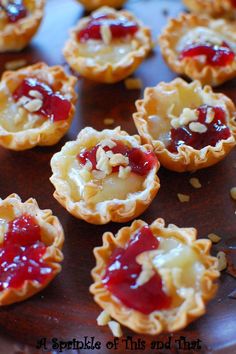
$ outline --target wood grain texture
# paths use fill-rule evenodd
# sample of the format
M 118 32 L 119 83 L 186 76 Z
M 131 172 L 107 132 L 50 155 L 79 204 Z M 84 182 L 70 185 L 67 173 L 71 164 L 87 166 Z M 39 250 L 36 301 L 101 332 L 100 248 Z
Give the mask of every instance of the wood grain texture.
M 2 336 L 0 340 L 0 353 L 36 353 L 35 346 L 38 339 L 42 337 L 50 338 L 55 337 L 65 340 L 94 336 L 102 342 L 102 351 L 80 350 L 81 353 L 105 353 L 143 352 L 125 350 L 124 343 L 115 351 L 106 349 L 105 343 L 114 339 L 106 327 L 97 327 L 96 319 L 101 309 L 96 305 L 88 291 L 91 281 L 90 272 L 95 262 L 92 252 L 94 247 L 101 245 L 101 237 L 104 231 L 117 232 L 121 225 L 112 223 L 104 226 L 96 226 L 90 225 L 71 216 L 52 197 L 54 188 L 49 181 L 50 174 L 50 159 L 55 152 L 59 151 L 65 142 L 75 138 L 81 128 L 91 126 L 97 129 L 104 129 L 103 118 L 114 118 L 115 126 L 119 125 L 130 133 L 136 133 L 131 114 L 135 111 L 134 101 L 144 94 L 140 90 L 126 91 L 123 82 L 113 85 L 102 85 L 79 78 L 78 86 L 78 98 L 77 111 L 71 129 L 58 145 L 48 148 L 37 148 L 23 152 L 13 152 L 0 148 L 0 197 L 4 198 L 13 192 L 17 193 L 25 200 L 30 197 L 36 198 L 41 208 L 51 208 L 60 219 L 64 228 L 66 240 L 63 251 L 65 256 L 62 273 L 41 293 L 22 303 L 0 309 L 0 325 Z M 236 202 L 231 199 L 229 193 L 230 188 L 236 185 L 236 151 L 234 150 L 224 161 L 211 168 L 197 172 L 194 176 L 200 179 L 203 187 L 199 190 L 193 189 L 189 183 L 190 174 L 177 174 L 161 168 L 159 175 L 161 182 L 161 189 L 154 201 L 141 218 L 150 223 L 157 217 L 163 217 L 167 223 L 175 223 L 179 226 L 192 226 L 198 229 L 200 238 L 212 232 L 220 235 L 223 240 L 212 249 L 214 254 L 220 249 L 230 250 L 235 259 L 236 239 Z M 236 353 L 236 339 L 235 335 L 236 317 L 236 300 L 227 297 L 235 288 L 235 279 L 224 271 L 219 283 L 219 290 L 215 299 L 208 304 L 207 314 L 183 330 L 172 335 L 172 343 L 182 335 L 192 340 L 199 338 L 202 342 L 201 353 L 209 352 Z M 68 69 L 61 53 L 68 31 L 83 14 L 82 7 L 74 0 L 48 0 L 45 19 L 40 30 L 30 46 L 20 54 L 0 54 L 0 68 L 3 73 L 6 61 L 24 58 L 30 64 L 39 61 L 44 61 L 51 65 L 62 64 Z M 130 0 L 125 7 L 131 10 L 153 29 L 153 35 L 156 36 L 167 21 L 167 15 L 176 16 L 183 8 L 179 1 L 155 0 Z M 141 78 L 145 86 L 153 86 L 162 81 L 171 81 L 176 75 L 168 69 L 161 56 L 158 47 L 136 72 L 135 76 Z M 194 353 L 194 350 L 179 350 L 174 344 L 170 350 L 152 350 L 147 348 L 152 340 L 165 340 L 168 336 L 151 337 L 136 335 L 124 328 L 124 336 L 132 335 L 134 340 L 140 338 L 147 341 L 146 353 Z M 236 101 L 236 81 L 231 81 L 218 89 Z M 190 203 L 180 203 L 177 198 L 177 193 L 190 194 Z

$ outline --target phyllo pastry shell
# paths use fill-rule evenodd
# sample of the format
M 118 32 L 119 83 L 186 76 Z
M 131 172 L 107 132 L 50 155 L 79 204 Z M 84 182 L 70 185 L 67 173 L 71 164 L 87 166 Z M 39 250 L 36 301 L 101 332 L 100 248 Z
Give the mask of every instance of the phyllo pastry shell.
M 130 220 L 141 214 L 148 206 L 155 196 L 159 188 L 159 180 L 156 174 L 159 168 L 159 163 L 150 145 L 145 145 L 141 146 L 139 136 L 131 136 L 117 128 L 113 130 L 109 130 L 97 131 L 92 128 L 88 127 L 81 131 L 75 141 L 67 142 L 60 152 L 56 153 L 51 160 L 51 165 L 53 174 L 50 179 L 55 188 L 54 197 L 73 215 L 90 223 L 97 224 L 104 224 L 110 221 L 119 222 L 125 222 Z
M 213 17 L 222 17 L 235 18 L 236 14 L 236 1 L 234 0 L 183 0 L 183 2 L 190 11 L 200 14 L 206 14 Z
M 210 256 L 211 241 L 207 239 L 196 239 L 197 231 L 193 228 L 179 228 L 173 224 L 165 227 L 164 220 L 158 218 L 149 227 L 143 220 L 135 220 L 130 227 L 122 227 L 115 236 L 110 232 L 103 233 L 103 246 L 93 249 L 96 260 L 96 267 L 91 271 L 94 281 L 89 290 L 94 296 L 94 300 L 114 319 L 138 333 L 156 335 L 162 332 L 170 332 L 182 329 L 189 323 L 205 313 L 205 303 L 213 297 L 217 288 L 215 281 L 219 276 L 217 258 Z
M 125 0 L 76 0 L 78 1 L 87 9 L 85 10 L 90 10 L 88 11 L 94 10 L 102 6 L 107 6 L 115 8 L 119 8 L 127 1 Z
M 53 216 L 51 210 L 40 210 L 35 199 L 30 198 L 26 202 L 22 202 L 20 198 L 17 194 L 13 194 L 4 199 L 0 199 L 0 266 L 1 270 L 0 274 L 0 305 L 7 305 L 24 300 L 45 288 L 60 271 L 62 266 L 59 263 L 64 259 L 61 250 L 64 240 L 64 234 L 63 229 L 57 217 Z
M 182 14 L 179 18 L 170 20 L 167 26 L 163 31 L 159 39 L 162 54 L 165 60 L 172 70 L 180 74 L 186 75 L 192 79 L 197 79 L 203 84 L 208 84 L 212 86 L 216 86 L 236 76 L 236 24 L 223 19 L 215 20 L 200 15 L 188 14 Z
M 37 31 L 43 17 L 43 14 L 45 2 L 44 0 L 15 0 L 11 1 L 7 0 L 2 0 L 0 6 L 0 52 L 13 51 L 19 51 L 25 48 Z
M 69 40 L 66 43 L 64 50 L 64 55 L 71 68 L 86 78 L 100 82 L 109 83 L 113 83 L 121 80 L 133 73 L 147 55 L 151 48 L 151 37 L 150 30 L 143 25 L 134 15 L 129 12 L 124 10 L 118 11 L 108 7 L 103 7 L 94 12 L 88 17 L 81 19 L 78 24 L 71 32 Z
M 212 89 L 208 86 L 202 87 L 199 81 L 188 83 L 178 78 L 169 83 L 160 82 L 156 87 L 150 88 L 146 88 L 143 99 L 136 101 L 137 112 L 133 116 L 137 128 L 143 142 L 151 144 L 161 164 L 168 169 L 180 172 L 187 171 L 193 171 L 213 165 L 224 158 L 235 145 L 236 127 L 235 115 L 236 111 L 234 104 L 227 96 L 219 93 L 213 93 Z
M 3 75 L 0 84 L 0 146 L 14 150 L 23 150 L 31 148 L 37 145 L 52 145 L 57 143 L 70 127 L 75 111 L 76 94 L 74 88 L 77 81 L 75 77 L 67 75 L 61 66 L 50 67 L 43 63 L 37 63 L 37 64 L 23 68 L 17 71 L 6 71 Z

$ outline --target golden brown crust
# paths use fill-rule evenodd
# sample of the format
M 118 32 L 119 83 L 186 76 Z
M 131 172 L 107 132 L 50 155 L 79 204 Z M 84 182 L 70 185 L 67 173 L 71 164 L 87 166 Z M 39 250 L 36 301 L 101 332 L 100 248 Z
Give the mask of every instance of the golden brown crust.
M 137 333 L 156 335 L 162 332 L 172 332 L 186 327 L 189 323 L 205 313 L 205 303 L 213 297 L 217 288 L 215 281 L 219 276 L 217 269 L 217 258 L 210 256 L 211 241 L 204 239 L 196 240 L 197 231 L 193 228 L 179 228 L 174 225 L 165 226 L 164 220 L 159 218 L 154 221 L 150 226 L 151 230 L 156 237 L 174 237 L 190 247 L 198 254 L 205 268 L 201 278 L 201 291 L 189 292 L 184 301 L 179 307 L 163 311 L 155 311 L 148 315 L 143 314 L 135 310 L 126 307 L 111 294 L 103 285 L 102 279 L 110 257 L 115 249 L 119 247 L 124 248 L 127 244 L 134 233 L 143 226 L 147 225 L 143 220 L 135 220 L 130 227 L 122 227 L 115 236 L 110 231 L 103 234 L 103 246 L 94 249 L 94 253 L 96 260 L 96 266 L 92 271 L 92 276 L 95 282 L 90 286 L 90 291 L 94 296 L 94 300 L 116 320 L 122 324 L 130 328 Z
M 207 84 L 213 86 L 219 85 L 226 81 L 235 77 L 236 75 L 236 62 L 235 58 L 231 64 L 224 66 L 211 66 L 197 59 L 191 58 L 185 58 L 181 60 L 179 58 L 179 53 L 176 47 L 181 38 L 188 32 L 198 27 L 204 27 L 213 31 L 217 34 L 223 35 L 224 39 L 236 44 L 236 26 L 234 22 L 230 22 L 222 19 L 218 20 L 213 20 L 203 16 L 191 14 L 181 14 L 178 18 L 170 20 L 166 27 L 159 38 L 159 42 L 162 54 L 165 60 L 172 70 L 179 74 L 186 75 L 192 79 L 199 80 L 203 85 Z
M 225 95 L 217 93 L 213 93 L 212 89 L 208 85 L 203 88 L 199 82 L 195 81 L 190 84 L 179 78 L 178 78 L 169 83 L 160 83 L 155 87 L 146 89 L 144 93 L 144 99 L 136 101 L 137 112 L 133 116 L 136 127 L 144 143 L 152 144 L 155 152 L 161 164 L 167 168 L 178 172 L 193 171 L 213 165 L 223 159 L 235 145 L 236 127 L 235 115 L 236 109 L 232 101 Z M 214 105 L 219 105 L 223 107 L 227 114 L 227 124 L 230 130 L 231 135 L 228 139 L 219 141 L 215 146 L 207 146 L 201 150 L 197 150 L 189 146 L 185 145 L 178 147 L 178 153 L 171 153 L 160 139 L 161 126 L 166 122 L 168 132 L 171 128 L 170 123 L 170 117 L 167 111 L 173 103 L 178 107 L 179 116 L 184 108 L 193 108 L 191 101 L 194 96 L 196 100 L 199 93 L 199 99 L 196 108 L 202 104 L 208 104 L 212 101 Z M 154 137 L 150 131 L 149 118 L 152 115 L 157 115 L 160 119 L 156 126 L 156 136 Z M 176 102 L 176 95 L 178 98 L 178 92 L 182 92 L 180 102 L 179 97 Z
M 66 133 L 70 126 L 75 112 L 75 104 L 77 97 L 74 89 L 77 79 L 73 76 L 68 76 L 60 65 L 51 67 L 44 63 L 38 63 L 31 66 L 26 67 L 16 71 L 8 71 L 4 72 L 0 85 L 0 92 L 6 92 L 6 88 L 8 93 L 12 94 L 22 80 L 28 77 L 35 77 L 42 80 L 43 82 L 48 83 L 53 90 L 61 92 L 61 94 L 68 98 L 71 103 L 71 109 L 68 118 L 65 120 L 53 122 L 49 119 L 45 119 L 39 126 L 29 129 L 23 129 L 18 131 L 15 129 L 12 131 L 5 129 L 0 123 L 0 145 L 6 148 L 14 150 L 22 150 L 29 149 L 37 145 L 41 146 L 52 145 L 56 144 Z
M 101 7 L 98 12 L 105 12 L 124 16 L 137 22 L 139 26 L 139 29 L 132 39 L 136 40 L 136 46 L 130 52 L 114 63 L 109 62 L 105 63 L 99 63 L 94 60 L 92 62 L 90 57 L 81 56 L 77 38 L 76 39 L 76 34 L 88 20 L 88 17 L 84 18 L 78 22 L 77 26 L 71 31 L 70 37 L 65 46 L 63 52 L 67 61 L 73 70 L 85 77 L 92 80 L 100 82 L 109 83 L 117 82 L 132 74 L 145 58 L 151 49 L 151 36 L 150 29 L 146 27 L 132 14 L 126 10 L 116 11 L 114 9 L 107 7 Z M 110 44 L 112 47 L 112 42 Z
M 125 0 L 76 0 L 79 1 L 86 9 L 87 10 L 91 11 L 97 9 L 102 6 L 107 6 L 115 8 L 119 8 L 127 1 Z
M 24 300 L 30 297 L 45 288 L 48 284 L 61 270 L 61 265 L 59 264 L 63 259 L 63 255 L 61 251 L 64 241 L 64 234 L 63 229 L 57 217 L 53 215 L 51 210 L 41 210 L 38 205 L 35 199 L 31 198 L 24 202 L 21 201 L 20 197 L 16 194 L 12 194 L 3 200 L 0 197 L 0 218 L 3 218 L 9 221 L 25 213 L 29 214 L 34 217 L 41 228 L 41 233 L 42 241 L 47 247 L 46 253 L 44 254 L 43 258 L 53 270 L 53 276 L 45 284 L 41 284 L 36 281 L 25 281 L 22 287 L 18 289 L 8 288 L 0 292 L 0 306 L 7 305 Z
M 93 224 L 104 224 L 111 221 L 116 222 L 125 222 L 135 218 L 143 212 L 149 205 L 157 193 L 160 187 L 159 180 L 156 174 L 159 168 L 159 162 L 152 169 L 145 178 L 142 184 L 143 189 L 134 193 L 130 193 L 126 200 L 118 199 L 105 200 L 94 205 L 92 205 L 85 201 L 81 193 L 77 196 L 74 195 L 73 186 L 69 181 L 69 172 L 67 165 L 71 160 L 75 160 L 77 156 L 84 147 L 88 146 L 92 147 L 106 139 L 112 139 L 127 142 L 133 147 L 141 147 L 139 136 L 130 136 L 125 132 L 119 129 L 98 131 L 92 128 L 87 127 L 80 132 L 76 140 L 66 143 L 62 150 L 54 155 L 51 161 L 51 165 L 53 174 L 50 179 L 55 188 L 54 196 L 58 201 L 62 205 L 73 215 L 86 221 Z M 150 150 L 151 146 L 143 146 L 144 149 Z M 78 194 L 78 185 L 75 190 Z M 128 177 L 126 182 L 129 183 Z M 93 143 L 91 146 L 91 140 Z
M 45 4 L 45 0 L 32 0 L 30 1 L 25 1 L 27 8 L 27 2 L 31 3 L 30 4 L 30 8 L 34 7 L 30 12 L 30 14 L 14 23 L 8 23 L 0 32 L 0 52 L 15 51 L 19 51 L 25 48 L 37 31 L 42 20 L 43 16 L 44 8 Z
M 225 1 L 219 0 L 183 0 L 183 2 L 189 10 L 195 13 L 202 14 L 206 14 L 213 17 L 221 17 L 234 18 L 235 16 L 235 8 L 232 4 L 231 0 L 223 0 Z

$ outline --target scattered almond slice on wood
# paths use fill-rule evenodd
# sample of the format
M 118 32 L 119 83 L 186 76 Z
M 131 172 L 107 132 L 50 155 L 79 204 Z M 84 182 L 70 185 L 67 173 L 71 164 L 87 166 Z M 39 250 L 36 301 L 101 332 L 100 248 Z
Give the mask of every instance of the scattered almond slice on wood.
M 226 255 L 223 251 L 219 251 L 216 256 L 217 256 L 218 260 L 218 270 L 221 271 L 225 270 L 227 267 L 227 262 Z
M 177 196 L 178 198 L 181 203 L 185 202 L 189 202 L 190 200 L 190 196 L 185 194 L 178 193 Z
M 103 121 L 104 125 L 113 125 L 114 123 L 114 119 L 112 118 L 105 118 Z
M 116 337 L 121 337 L 123 335 L 120 324 L 118 322 L 114 321 L 109 321 L 108 324 L 109 327 L 112 332 L 113 336 Z
M 230 194 L 232 199 L 235 200 L 236 200 L 236 187 L 232 187 L 230 190 Z
M 220 242 L 222 238 L 216 234 L 214 233 L 210 233 L 209 235 L 208 233 L 208 237 L 213 243 L 217 243 Z
M 141 89 L 142 89 L 143 85 L 143 83 L 141 79 L 137 78 L 128 78 L 124 81 L 126 89 L 130 90 Z
M 192 186 L 193 188 L 198 189 L 202 187 L 202 186 L 198 178 L 193 178 L 195 177 L 191 178 L 190 178 L 189 182 Z
M 101 312 L 97 318 L 97 323 L 99 326 L 103 326 L 108 325 L 108 324 L 111 320 L 111 318 L 109 314 L 106 310 L 105 310 Z

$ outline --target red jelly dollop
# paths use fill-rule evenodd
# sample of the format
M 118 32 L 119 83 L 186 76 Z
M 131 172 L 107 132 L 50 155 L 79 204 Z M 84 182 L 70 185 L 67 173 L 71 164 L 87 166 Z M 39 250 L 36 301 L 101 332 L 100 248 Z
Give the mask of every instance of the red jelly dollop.
M 231 0 L 231 3 L 233 7 L 236 7 L 236 0 Z
M 4 10 L 6 12 L 8 19 L 9 22 L 14 23 L 23 18 L 27 16 L 27 10 L 22 1 L 23 0 L 16 0 L 8 2 L 8 5 L 4 6 L 0 0 L 0 11 L 1 9 Z
M 97 17 L 92 17 L 90 21 L 88 22 L 87 26 L 78 32 L 77 35 L 78 40 L 82 41 L 86 41 L 92 39 L 98 40 L 102 39 L 101 32 L 100 30 L 102 25 L 108 25 L 110 29 L 113 38 L 122 38 L 128 35 L 134 35 L 138 30 L 138 25 L 136 22 L 129 20 L 125 17 L 121 17 L 117 18 L 111 15 L 100 15 Z
M 182 51 L 180 55 L 180 60 L 189 57 L 195 57 L 203 55 L 206 57 L 206 63 L 207 65 L 216 66 L 224 66 L 228 65 L 232 63 L 235 57 L 235 55 L 231 48 L 224 42 L 223 42 L 221 46 L 216 45 L 204 44 L 195 43 L 189 46 Z
M 177 152 L 177 148 L 182 145 L 187 145 L 199 150 L 209 145 L 214 147 L 218 141 L 223 140 L 229 138 L 231 134 L 229 129 L 226 123 L 226 115 L 224 110 L 220 107 L 213 107 L 204 105 L 197 108 L 198 116 L 198 122 L 203 124 L 207 127 L 207 131 L 204 133 L 200 133 L 194 132 L 190 130 L 189 125 L 183 126 L 176 129 L 171 129 L 170 136 L 171 143 L 167 147 L 169 151 L 174 153 Z M 210 108 L 214 111 L 214 120 L 210 123 L 206 123 L 207 109 Z
M 103 283 L 107 289 L 125 305 L 130 308 L 134 309 L 144 314 L 149 314 L 156 310 L 168 309 L 171 304 L 171 298 L 162 290 L 162 280 L 159 274 L 155 273 L 147 282 L 140 286 L 136 286 L 136 281 L 142 271 L 142 267 L 136 261 L 136 257 L 143 252 L 158 249 L 159 245 L 159 241 L 152 233 L 148 226 L 144 226 L 131 238 L 126 248 L 119 248 L 114 251 L 110 259 L 106 269 L 106 272 L 103 278 Z
M 106 151 L 111 151 L 115 154 L 119 153 L 129 158 L 129 166 L 131 167 L 131 171 L 135 173 L 143 176 L 148 174 L 153 167 L 157 164 L 157 159 L 154 153 L 150 151 L 144 152 L 138 148 L 129 148 L 122 143 L 123 142 L 115 141 L 116 146 L 112 148 L 104 147 L 103 149 Z M 89 150 L 84 150 L 77 156 L 80 162 L 84 165 L 88 159 L 92 163 L 92 167 L 95 171 L 96 167 L 96 152 L 100 145 L 99 144 Z M 112 172 L 119 172 L 119 166 L 115 166 L 117 167 L 113 167 Z
M 43 103 L 41 108 L 38 111 L 34 112 L 42 115 L 54 121 L 58 121 L 65 120 L 68 118 L 71 107 L 70 101 L 65 98 L 58 92 L 54 92 L 52 88 L 48 85 L 40 81 L 35 78 L 27 78 L 23 80 L 23 81 L 15 91 L 13 94 L 13 98 L 17 101 L 23 96 L 28 97 L 32 99 L 36 98 L 30 95 L 30 91 L 33 90 L 38 91 L 42 95 L 42 99 Z
M 51 278 L 53 274 L 53 270 L 42 258 L 46 251 L 46 246 L 41 240 L 40 227 L 32 216 L 27 214 L 21 216 L 8 223 L 8 231 L 4 236 L 4 240 L 0 248 L 0 291 L 9 288 L 20 288 L 26 280 L 36 281 L 42 284 Z

